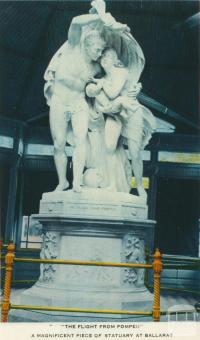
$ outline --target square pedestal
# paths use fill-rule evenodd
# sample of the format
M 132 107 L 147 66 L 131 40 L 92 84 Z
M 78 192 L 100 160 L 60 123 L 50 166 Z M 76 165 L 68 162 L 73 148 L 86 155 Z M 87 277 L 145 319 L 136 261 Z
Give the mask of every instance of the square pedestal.
M 118 212 L 118 218 L 111 219 L 110 210 L 100 218 L 80 217 L 69 217 L 70 213 L 57 212 L 58 204 L 67 206 L 66 197 L 62 192 L 59 203 L 56 195 L 49 195 L 47 204 L 47 196 L 41 204 L 40 214 L 31 216 L 36 219 L 43 225 L 44 239 L 40 258 L 53 259 L 74 260 L 98 262 L 131 263 L 145 263 L 145 247 L 152 251 L 155 222 L 145 219 L 135 219 L 131 213 L 126 219 Z M 54 264 L 40 264 L 40 277 L 35 285 L 21 294 L 19 303 L 25 305 L 38 305 L 70 308 L 93 309 L 131 310 L 152 311 L 153 298 L 144 285 L 144 276 L 145 270 L 141 268 L 124 268 L 96 266 L 66 265 Z M 143 206 L 138 207 L 128 196 L 129 202 L 118 202 L 118 207 L 123 205 L 125 209 L 147 209 Z M 51 202 L 52 206 L 51 212 L 44 211 Z M 57 200 L 57 205 L 52 204 L 52 197 Z M 67 320 L 68 316 L 65 312 L 62 320 Z M 87 210 L 91 210 L 91 202 Z M 100 315 L 106 319 L 107 315 Z M 40 322 L 43 319 L 40 313 Z M 102 200 L 99 204 L 103 204 Z

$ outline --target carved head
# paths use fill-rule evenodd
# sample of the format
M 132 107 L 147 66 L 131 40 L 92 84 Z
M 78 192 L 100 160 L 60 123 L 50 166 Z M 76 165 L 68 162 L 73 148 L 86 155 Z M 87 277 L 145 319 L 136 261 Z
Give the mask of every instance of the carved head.
M 105 71 L 109 70 L 112 66 L 119 67 L 123 67 L 123 66 L 122 62 L 118 59 L 118 56 L 116 52 L 113 48 L 108 48 L 106 49 L 105 49 L 102 55 L 100 63 L 101 63 L 101 65 Z
M 94 30 L 88 30 L 84 35 L 84 40 L 83 42 L 86 53 L 91 60 L 95 61 L 102 55 L 102 51 L 103 51 L 106 45 L 106 43 L 98 30 L 92 29 Z

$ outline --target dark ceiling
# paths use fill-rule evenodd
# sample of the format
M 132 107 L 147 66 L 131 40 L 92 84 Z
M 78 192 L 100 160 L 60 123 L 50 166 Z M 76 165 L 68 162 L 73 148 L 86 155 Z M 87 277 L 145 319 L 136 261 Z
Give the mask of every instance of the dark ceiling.
M 199 1 L 177 1 L 173 0 L 161 1 L 154 0 L 148 1 L 118 1 L 107 1 L 107 10 L 111 12 L 117 20 L 128 24 L 134 36 L 142 46 L 146 59 L 146 66 L 141 79 L 143 86 L 144 93 L 193 121 L 198 122 L 199 93 L 198 56 L 198 45 L 199 21 L 191 17 L 199 11 Z M 1 83 L 1 96 L 0 115 L 25 121 L 33 117 L 47 114 L 48 110 L 43 95 L 43 75 L 50 59 L 55 52 L 66 39 L 69 25 L 73 17 L 80 14 L 87 13 L 90 6 L 90 1 L 0 1 L 0 41 L 1 63 L 0 67 Z M 33 124 L 42 125 L 47 124 L 47 118 L 38 120 Z

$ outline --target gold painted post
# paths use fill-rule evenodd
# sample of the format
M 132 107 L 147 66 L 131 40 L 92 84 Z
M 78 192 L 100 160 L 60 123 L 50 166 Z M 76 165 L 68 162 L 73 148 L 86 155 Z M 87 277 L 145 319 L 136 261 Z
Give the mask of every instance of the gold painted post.
M 0 260 L 2 260 L 4 258 L 3 253 L 3 247 L 4 249 L 3 241 L 4 240 L 0 239 Z
M 9 244 L 7 250 L 7 254 L 5 258 L 6 272 L 5 276 L 4 291 L 2 306 L 2 322 L 7 322 L 8 320 L 8 315 L 10 304 L 10 303 L 11 283 L 13 267 L 13 263 L 15 255 L 14 254 L 15 246 L 12 242 L 10 243 Z
M 160 321 L 160 277 L 162 270 L 162 257 L 160 252 L 157 248 L 154 254 L 153 268 L 154 272 L 154 298 L 153 313 L 153 317 L 154 321 Z

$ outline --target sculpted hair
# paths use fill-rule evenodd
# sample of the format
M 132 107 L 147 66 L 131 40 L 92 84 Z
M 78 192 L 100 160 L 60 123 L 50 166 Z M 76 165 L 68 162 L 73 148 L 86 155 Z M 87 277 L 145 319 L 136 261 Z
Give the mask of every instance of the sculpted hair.
M 102 57 L 107 54 L 111 54 L 114 62 L 114 66 L 117 67 L 121 68 L 125 67 L 123 63 L 122 64 L 121 60 L 119 60 L 117 53 L 115 49 L 111 48 L 107 47 L 109 48 L 106 48 L 103 52 Z
M 93 29 L 89 26 L 87 27 L 85 27 L 82 31 L 82 38 L 81 36 L 82 43 L 85 47 L 89 47 L 93 45 L 98 46 L 102 47 L 100 48 L 105 48 L 106 44 L 106 43 L 101 34 L 98 30 L 93 28 Z

